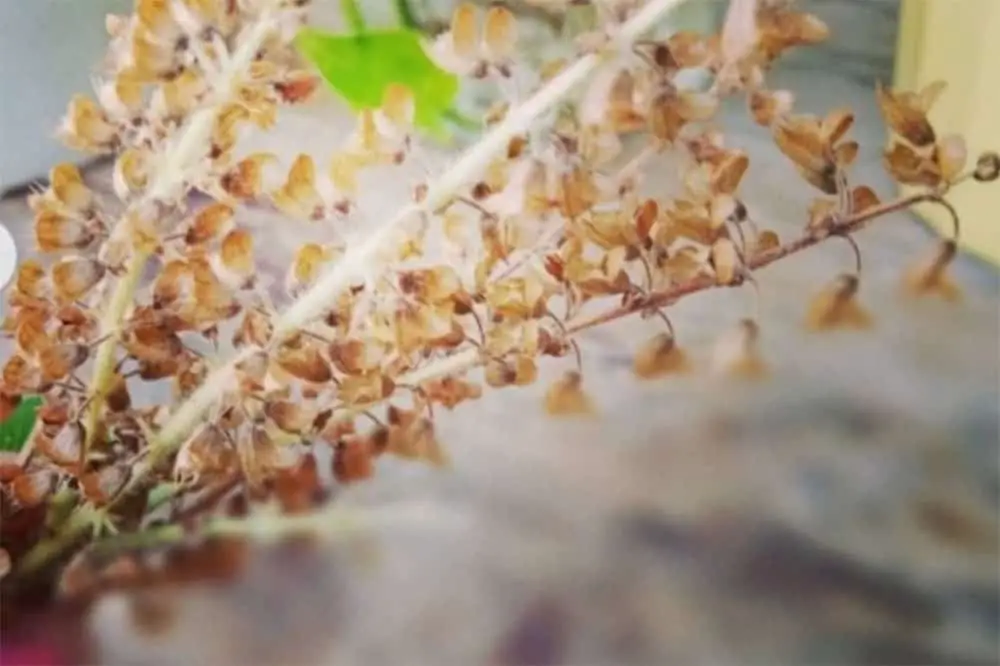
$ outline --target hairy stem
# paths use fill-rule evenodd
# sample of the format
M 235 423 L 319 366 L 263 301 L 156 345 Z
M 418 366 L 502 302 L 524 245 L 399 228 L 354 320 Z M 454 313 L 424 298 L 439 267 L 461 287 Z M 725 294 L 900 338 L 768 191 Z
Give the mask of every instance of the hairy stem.
M 886 215 L 908 209 L 917 203 L 942 201 L 939 194 L 923 192 L 906 196 L 874 207 L 845 219 L 832 228 L 829 235 L 806 234 L 795 240 L 754 256 L 747 263 L 747 267 L 751 272 L 831 239 L 862 230 L 869 222 Z M 705 275 L 693 278 L 665 289 L 653 292 L 638 301 L 612 309 L 591 317 L 570 322 L 566 326 L 566 333 L 571 336 L 591 328 L 648 310 L 670 305 L 684 297 L 720 286 L 714 277 Z M 397 384 L 418 385 L 424 382 L 462 373 L 481 365 L 487 360 L 478 348 L 469 348 L 440 359 L 401 377 Z M 365 405 L 364 409 L 369 409 L 375 405 Z
M 275 27 L 274 15 L 265 11 L 213 83 L 211 97 L 206 106 L 195 113 L 166 152 L 147 190 L 141 200 L 130 206 L 119 225 L 131 224 L 132 216 L 151 202 L 174 200 L 186 186 L 186 178 L 189 167 L 207 151 L 216 117 L 224 105 L 232 99 L 234 85 L 248 70 L 265 40 Z M 94 372 L 89 390 L 91 398 L 85 423 L 85 442 L 81 454 L 85 462 L 97 433 L 107 391 L 114 376 L 114 368 L 123 320 L 134 299 L 141 277 L 150 255 L 147 251 L 136 249 L 127 262 L 124 277 L 118 281 L 101 322 L 101 331 L 98 337 L 104 339 L 96 352 Z
M 409 0 L 393 0 L 397 17 L 401 25 L 407 28 L 416 30 L 420 28 L 420 24 L 415 15 L 412 8 L 409 3 Z
M 369 279 L 383 268 L 379 255 L 411 220 L 440 208 L 464 186 L 479 176 L 493 159 L 504 151 L 512 138 L 526 131 L 540 117 L 549 111 L 591 75 L 607 57 L 607 53 L 593 53 L 583 57 L 568 67 L 525 102 L 509 112 L 503 120 L 432 183 L 421 201 L 407 205 L 363 242 L 355 246 L 289 307 L 277 321 L 272 344 L 280 343 L 283 338 L 318 317 L 351 285 Z M 198 390 L 173 414 L 161 431 L 151 456 L 154 460 L 174 450 L 193 429 L 231 383 L 235 369 L 252 352 L 248 350 L 214 372 Z M 613 48 L 626 48 L 655 25 L 657 21 L 686 0 L 651 0 L 628 21 L 614 38 Z
M 359 34 L 365 32 L 366 28 L 366 22 L 357 0 L 340 0 L 341 11 L 347 24 L 352 31 Z

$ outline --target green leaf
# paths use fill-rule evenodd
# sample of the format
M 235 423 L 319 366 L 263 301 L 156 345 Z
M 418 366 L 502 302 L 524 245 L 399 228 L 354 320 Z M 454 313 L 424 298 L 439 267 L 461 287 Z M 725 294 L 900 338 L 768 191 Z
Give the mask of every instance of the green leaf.
M 0 451 L 16 453 L 20 451 L 29 438 L 34 427 L 37 411 L 42 402 L 41 397 L 33 396 L 22 400 L 18 406 L 4 421 L 0 422 Z
M 425 52 L 420 33 L 404 28 L 371 31 L 356 35 L 339 35 L 327 33 L 313 28 L 304 28 L 296 36 L 296 46 L 303 56 L 314 64 L 328 84 L 355 110 L 378 108 L 381 104 L 385 90 L 392 83 L 401 84 L 410 89 L 414 97 L 416 126 L 437 135 L 443 133 L 442 116 L 451 107 L 459 88 L 458 78 L 437 66 Z

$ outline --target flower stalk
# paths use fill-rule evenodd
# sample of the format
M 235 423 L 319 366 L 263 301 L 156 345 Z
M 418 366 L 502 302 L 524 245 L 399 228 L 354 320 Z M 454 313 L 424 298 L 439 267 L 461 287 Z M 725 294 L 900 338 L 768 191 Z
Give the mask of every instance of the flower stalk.
M 374 275 L 373 266 L 379 267 L 379 253 L 409 221 L 443 206 L 464 186 L 480 176 L 492 159 L 504 151 L 512 138 L 524 132 L 588 78 L 611 53 L 627 48 L 648 31 L 669 12 L 687 0 L 651 0 L 620 28 L 608 49 L 586 55 L 570 65 L 524 103 L 511 110 L 500 123 L 473 146 L 454 164 L 432 183 L 421 201 L 407 205 L 363 242 L 355 246 L 284 312 L 275 324 L 273 344 L 317 318 L 350 285 Z M 171 417 L 160 432 L 153 449 L 155 459 L 175 449 L 192 430 L 230 384 L 236 367 L 253 352 L 249 350 L 240 354 L 212 374 L 206 381 Z
M 134 212 L 145 210 L 150 203 L 176 200 L 187 186 L 187 178 L 191 166 L 205 155 L 216 118 L 225 105 L 232 100 L 235 85 L 245 76 L 265 41 L 275 28 L 275 15 L 265 10 L 233 55 L 211 84 L 210 96 L 205 106 L 192 115 L 162 159 L 149 187 L 141 199 L 128 208 L 119 225 L 130 225 Z M 114 377 L 117 349 L 122 332 L 122 323 L 132 303 L 146 265 L 151 255 L 145 248 L 135 248 L 129 258 L 123 276 L 117 283 L 101 322 L 100 343 L 95 358 L 94 371 L 88 393 L 91 397 L 85 427 L 85 442 L 81 454 L 85 461 L 98 430 L 107 392 Z

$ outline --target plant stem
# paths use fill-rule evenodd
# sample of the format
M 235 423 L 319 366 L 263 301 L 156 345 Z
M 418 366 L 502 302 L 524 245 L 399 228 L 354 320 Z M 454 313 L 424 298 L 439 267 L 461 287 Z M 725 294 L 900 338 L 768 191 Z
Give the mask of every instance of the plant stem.
M 287 309 L 275 324 L 272 346 L 279 343 L 290 333 L 301 328 L 325 311 L 350 285 L 377 274 L 383 267 L 378 255 L 412 219 L 439 209 L 463 186 L 479 176 L 495 156 L 505 151 L 511 138 L 525 132 L 541 116 L 553 108 L 579 84 L 586 80 L 606 58 L 606 53 L 592 53 L 581 58 L 568 67 L 525 102 L 509 112 L 502 121 L 433 182 L 422 200 L 405 206 L 389 221 L 343 257 Z M 206 381 L 168 420 L 161 431 L 149 458 L 154 460 L 173 451 L 202 419 L 204 414 L 230 384 L 236 367 L 253 352 L 247 349 L 210 375 Z M 626 48 L 655 25 L 658 20 L 686 0 L 651 0 L 630 19 L 613 39 L 612 48 Z
M 398 20 L 401 25 L 409 29 L 419 29 L 420 25 L 415 16 L 408 0 L 393 0 Z
M 357 34 L 365 33 L 367 25 L 357 0 L 340 0 L 341 11 L 348 25 L 353 32 Z
M 143 210 L 150 202 L 174 200 L 186 185 L 187 170 L 194 161 L 207 152 L 215 120 L 224 105 L 232 98 L 234 83 L 242 77 L 255 59 L 260 48 L 276 26 L 274 14 L 266 11 L 258 19 L 253 29 L 242 42 L 212 85 L 212 95 L 207 105 L 192 116 L 177 138 L 177 142 L 168 148 L 150 186 L 140 201 L 130 206 L 118 226 L 132 224 L 133 215 Z M 113 378 L 116 353 L 121 333 L 122 323 L 134 297 L 150 254 L 146 251 L 136 249 L 128 261 L 123 278 L 118 281 L 102 320 L 99 338 L 104 338 L 96 353 L 94 373 L 88 392 L 91 397 L 85 424 L 85 441 L 80 454 L 85 462 L 98 430 L 106 393 Z
M 241 42 L 239 47 L 213 82 L 211 96 L 205 107 L 194 113 L 180 133 L 176 142 L 167 150 L 150 186 L 140 201 L 130 206 L 118 226 L 131 224 L 133 213 L 140 211 L 150 202 L 171 200 L 179 196 L 179 191 L 186 186 L 187 168 L 207 151 L 216 117 L 234 93 L 234 85 L 251 66 L 264 42 L 276 26 L 276 16 L 269 10 L 261 14 L 253 28 Z M 85 462 L 98 430 L 105 397 L 114 374 L 115 357 L 124 318 L 133 300 L 149 256 L 146 252 L 136 250 L 128 261 L 123 278 L 117 282 L 101 324 L 100 338 L 104 338 L 96 353 L 94 373 L 88 390 L 91 400 L 86 417 L 85 439 L 81 454 Z M 82 507 L 74 511 L 53 538 L 40 542 L 27 553 L 18 569 L 29 572 L 43 566 L 69 548 L 93 522 L 92 508 Z
M 752 271 L 761 269 L 779 260 L 817 245 L 827 240 L 860 231 L 872 221 L 880 217 L 908 209 L 916 204 L 929 201 L 940 202 L 940 194 L 923 192 L 909 195 L 871 208 L 844 220 L 836 226 L 831 234 L 825 236 L 808 234 L 793 241 L 759 254 L 748 261 L 747 268 Z M 699 276 L 687 281 L 649 294 L 643 299 L 566 325 L 566 333 L 571 336 L 591 328 L 642 312 L 650 308 L 667 306 L 686 296 L 720 286 L 713 276 Z M 397 384 L 418 385 L 424 382 L 466 372 L 480 365 L 487 360 L 478 348 L 469 348 L 440 359 L 405 375 L 397 380 Z M 355 411 L 345 406 L 338 406 L 348 412 Z M 364 409 L 371 409 L 376 404 L 367 404 Z

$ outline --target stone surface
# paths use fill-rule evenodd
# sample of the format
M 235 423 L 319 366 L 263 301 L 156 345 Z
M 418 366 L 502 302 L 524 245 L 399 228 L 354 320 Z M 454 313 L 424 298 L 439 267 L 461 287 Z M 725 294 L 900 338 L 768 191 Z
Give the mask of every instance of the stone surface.
M 455 463 L 447 474 L 386 460 L 374 481 L 342 492 L 344 507 L 379 508 L 387 519 L 314 553 L 260 548 L 245 579 L 235 584 L 161 593 L 179 612 L 169 632 L 149 636 L 136 629 L 125 597 L 108 597 L 91 618 L 106 664 L 382 663 L 386 664 L 830 664 L 997 663 L 998 571 L 1000 372 L 1000 280 L 993 269 L 961 256 L 954 271 L 967 296 L 962 304 L 905 301 L 897 292 L 903 266 L 931 247 L 933 235 L 911 217 L 900 213 L 857 236 L 864 253 L 863 301 L 878 317 L 873 332 L 812 337 L 799 327 L 808 296 L 854 262 L 847 244 L 831 242 L 759 273 L 759 317 L 772 380 L 750 386 L 727 384 L 704 375 L 640 384 L 627 368 L 636 342 L 657 331 L 652 321 L 626 320 L 583 336 L 585 374 L 601 416 L 579 423 L 543 418 L 539 401 L 545 382 L 563 369 L 558 360 L 545 364 L 540 387 L 488 392 L 482 401 L 442 415 L 438 425 Z M 877 160 L 883 136 L 871 86 L 832 59 L 822 70 L 791 65 L 777 74 L 779 82 L 799 93 L 801 108 L 818 112 L 849 103 L 857 112 L 855 135 L 864 147 L 853 177 L 888 197 L 893 191 Z M 762 131 L 746 121 L 743 109 L 727 109 L 724 126 L 754 159 L 743 193 L 756 223 L 791 238 L 802 226 L 810 194 Z M 752 291 L 739 289 L 692 297 L 669 310 L 681 342 L 702 366 L 715 335 L 755 308 Z M 323 101 L 287 117 L 268 145 L 290 156 L 306 145 L 318 155 L 334 146 L 348 125 L 335 103 Z M 304 229 L 257 210 L 247 214 L 277 262 L 303 237 L 335 233 L 321 227 Z M 377 185 L 356 227 L 335 232 L 364 234 L 400 205 L 418 171 Z M 21 231 L 29 224 L 22 200 L 0 203 L 0 218 Z M 651 188 L 671 188 L 671 163 L 654 167 Z M 814 2 L 818 10 L 844 11 L 848 3 Z M 427 151 L 428 168 L 436 168 L 447 156 Z

